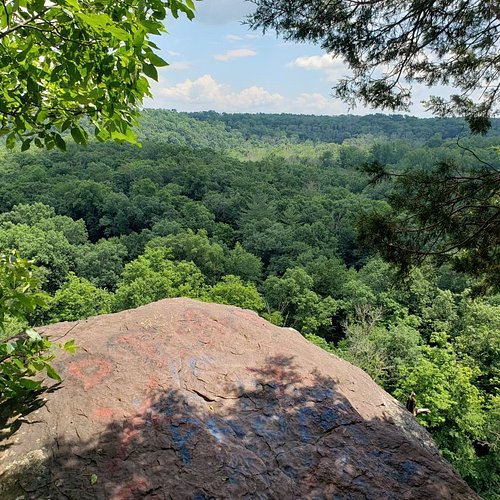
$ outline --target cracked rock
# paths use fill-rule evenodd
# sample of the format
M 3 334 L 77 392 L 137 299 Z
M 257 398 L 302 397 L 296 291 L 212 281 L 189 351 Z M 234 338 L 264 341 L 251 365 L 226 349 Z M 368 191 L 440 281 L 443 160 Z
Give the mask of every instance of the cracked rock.
M 397 499 L 478 498 L 439 455 L 431 438 L 406 409 L 379 387 L 360 369 L 310 344 L 293 329 L 275 327 L 251 312 L 228 306 L 207 304 L 187 299 L 169 299 L 132 310 L 73 323 L 60 323 L 42 329 L 55 340 L 74 338 L 80 348 L 76 355 L 59 354 L 56 366 L 65 380 L 29 408 L 46 408 L 35 416 L 27 414 L 15 432 L 4 429 L 0 452 L 0 498 L 5 499 L 198 499 Z

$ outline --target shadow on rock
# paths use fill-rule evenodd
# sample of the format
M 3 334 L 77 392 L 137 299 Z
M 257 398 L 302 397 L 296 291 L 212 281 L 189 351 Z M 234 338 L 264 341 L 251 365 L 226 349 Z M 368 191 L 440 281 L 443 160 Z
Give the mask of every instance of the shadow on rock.
M 28 416 L 43 407 L 47 401 L 46 396 L 56 391 L 60 388 L 60 384 L 56 384 L 49 388 L 44 388 L 38 391 L 32 392 L 25 395 L 3 401 L 0 404 L 0 453 L 5 451 L 13 444 L 9 440 L 20 428 L 24 424 L 30 424 L 37 423 L 36 419 L 32 420 L 28 420 Z
M 464 498 L 471 493 L 457 478 L 453 494 L 449 484 L 450 469 L 428 450 L 414 442 L 395 425 L 383 420 L 365 421 L 337 389 L 335 380 L 315 373 L 306 381 L 298 374 L 292 357 L 269 357 L 264 366 L 247 368 L 252 384 L 234 385 L 221 397 L 186 389 L 164 390 L 157 386 L 147 389 L 136 413 L 123 418 L 112 417 L 98 439 L 85 442 L 75 434 L 74 439 L 57 436 L 42 447 L 43 451 L 19 464 L 4 485 L 3 498 L 109 499 L 120 500 L 139 498 L 161 499 L 262 498 L 448 498 L 463 490 Z

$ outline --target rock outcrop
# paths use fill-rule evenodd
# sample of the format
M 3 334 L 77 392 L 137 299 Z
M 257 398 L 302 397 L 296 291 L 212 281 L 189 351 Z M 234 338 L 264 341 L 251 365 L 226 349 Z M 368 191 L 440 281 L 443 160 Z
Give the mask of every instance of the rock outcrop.
M 411 414 L 360 370 L 305 341 L 295 330 L 275 327 L 248 310 L 181 299 L 165 300 L 133 310 L 73 323 L 60 323 L 43 329 L 54 339 L 75 339 L 80 348 L 76 355 L 61 355 L 56 363 L 65 381 L 23 410 L 23 416 L 4 425 L 0 464 L 0 498 L 53 499 L 236 499 L 332 499 L 477 498 L 439 455 L 433 441 Z

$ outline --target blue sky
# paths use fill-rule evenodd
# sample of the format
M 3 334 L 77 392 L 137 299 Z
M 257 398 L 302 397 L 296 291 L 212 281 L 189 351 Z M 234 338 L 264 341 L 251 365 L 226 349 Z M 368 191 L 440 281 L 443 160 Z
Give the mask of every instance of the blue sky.
M 285 42 L 273 33 L 252 32 L 241 22 L 252 9 L 252 5 L 244 0 L 204 0 L 196 3 L 196 17 L 192 22 L 185 19 L 169 19 L 166 24 L 168 34 L 156 38 L 155 42 L 162 49 L 160 55 L 169 62 L 170 66 L 161 69 L 158 83 L 152 82 L 153 98 L 145 100 L 145 107 L 176 109 L 180 111 L 192 111 L 213 110 L 221 112 L 236 112 L 299 113 L 332 115 L 348 113 L 359 114 L 371 113 L 375 110 L 359 107 L 349 110 L 347 105 L 333 98 L 331 89 L 337 79 L 348 75 L 348 70 L 340 60 L 335 60 L 316 46 L 309 44 L 297 44 Z M 429 94 L 425 89 L 416 89 L 412 114 L 427 116 L 419 102 Z

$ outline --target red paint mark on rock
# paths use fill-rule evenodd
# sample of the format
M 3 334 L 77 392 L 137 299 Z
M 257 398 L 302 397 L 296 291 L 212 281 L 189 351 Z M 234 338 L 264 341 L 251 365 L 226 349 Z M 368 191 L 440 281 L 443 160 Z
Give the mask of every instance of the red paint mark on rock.
M 105 407 L 98 407 L 94 409 L 93 413 L 94 417 L 110 420 L 114 418 L 117 414 L 117 413 L 113 408 Z
M 70 362 L 68 367 L 68 371 L 70 375 L 78 379 L 82 382 L 84 390 L 87 391 L 99 383 L 112 372 L 112 365 L 110 361 L 102 358 L 87 358 Z

